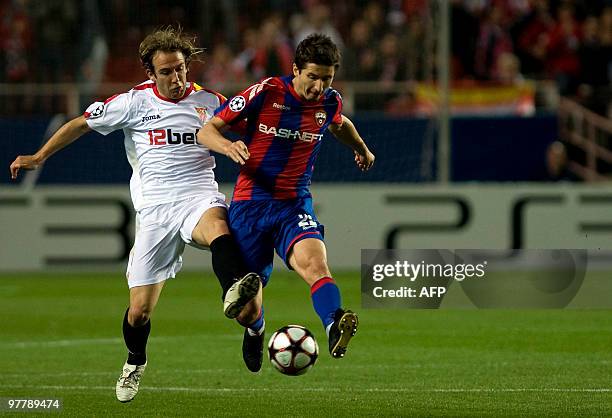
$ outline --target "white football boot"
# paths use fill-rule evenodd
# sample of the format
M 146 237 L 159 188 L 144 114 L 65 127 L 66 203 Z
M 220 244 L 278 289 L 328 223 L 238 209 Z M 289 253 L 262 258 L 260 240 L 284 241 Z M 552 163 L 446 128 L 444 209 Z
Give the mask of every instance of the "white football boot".
M 143 365 L 131 365 L 126 362 L 123 367 L 122 373 L 116 384 L 116 393 L 117 399 L 121 402 L 129 402 L 135 397 L 138 392 L 140 380 L 146 367 L 146 363 Z
M 243 277 L 232 285 L 227 292 L 224 298 L 224 312 L 225 316 L 232 319 L 238 316 L 246 304 L 256 296 L 261 286 L 261 281 L 259 276 L 255 273 L 248 273 Z

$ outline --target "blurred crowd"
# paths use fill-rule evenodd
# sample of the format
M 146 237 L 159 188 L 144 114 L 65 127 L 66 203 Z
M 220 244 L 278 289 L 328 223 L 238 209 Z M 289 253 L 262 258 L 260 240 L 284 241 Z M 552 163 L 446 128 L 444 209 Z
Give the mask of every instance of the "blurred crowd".
M 139 82 L 145 77 L 137 57 L 138 45 L 147 32 L 163 24 L 182 24 L 186 31 L 198 36 L 199 44 L 207 49 L 201 63 L 193 64 L 191 77 L 219 90 L 231 83 L 248 83 L 264 76 L 290 73 L 295 44 L 312 32 L 325 32 L 342 48 L 343 60 L 338 80 L 379 82 L 382 87 L 400 81 L 431 81 L 436 79 L 436 45 L 439 34 L 440 13 L 438 0 L 353 0 L 330 2 L 319 0 L 225 0 L 221 1 L 105 0 L 0 0 L 0 83 L 53 82 L 79 82 L 94 85 L 103 82 Z M 608 113 L 612 67 L 612 0 L 451 0 L 451 75 L 453 79 L 512 84 L 525 78 L 554 80 L 561 94 L 573 96 L 599 113 Z M 394 98 L 382 95 L 383 102 L 367 100 L 357 105 L 364 108 L 383 106 Z

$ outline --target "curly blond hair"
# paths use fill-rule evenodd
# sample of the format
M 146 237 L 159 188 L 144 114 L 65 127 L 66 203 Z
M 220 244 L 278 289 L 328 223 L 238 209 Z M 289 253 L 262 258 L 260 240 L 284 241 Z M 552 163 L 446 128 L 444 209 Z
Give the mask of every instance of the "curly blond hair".
M 145 38 L 140 44 L 139 49 L 139 57 L 144 68 L 153 72 L 155 72 L 153 65 L 152 60 L 156 52 L 160 51 L 165 52 L 173 52 L 180 51 L 184 55 L 186 66 L 196 56 L 205 50 L 195 45 L 196 37 L 192 35 L 185 34 L 180 26 L 175 27 L 171 26 L 163 27 L 148 35 Z

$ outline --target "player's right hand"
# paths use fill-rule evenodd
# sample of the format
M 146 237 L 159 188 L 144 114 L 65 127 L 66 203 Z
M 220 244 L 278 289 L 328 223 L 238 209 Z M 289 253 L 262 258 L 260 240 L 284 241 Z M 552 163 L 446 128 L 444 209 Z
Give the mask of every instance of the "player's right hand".
M 39 159 L 32 155 L 26 155 L 22 156 L 18 156 L 15 160 L 10 166 L 11 177 L 13 180 L 17 178 L 18 173 L 20 169 L 31 170 L 39 168 L 42 164 Z
M 243 141 L 239 140 L 230 143 L 226 148 L 225 155 L 230 158 L 235 162 L 244 165 L 249 158 L 250 154 L 246 145 Z
M 374 154 L 367 150 L 364 155 L 362 155 L 355 151 L 355 161 L 359 169 L 365 172 L 372 168 L 375 158 Z

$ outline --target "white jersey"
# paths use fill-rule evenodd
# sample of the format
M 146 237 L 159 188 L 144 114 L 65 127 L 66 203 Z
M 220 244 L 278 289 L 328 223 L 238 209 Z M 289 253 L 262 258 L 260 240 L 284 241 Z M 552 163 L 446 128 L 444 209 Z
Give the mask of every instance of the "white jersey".
M 84 116 L 90 128 L 104 135 L 122 128 L 125 137 L 124 142 L 128 160 L 133 170 L 130 182 L 131 197 L 136 210 L 152 206 L 176 201 L 216 191 L 218 186 L 214 178 L 215 161 L 208 149 L 196 143 L 196 134 L 203 124 L 211 118 L 215 110 L 225 99 L 222 95 L 202 88 L 194 83 L 189 83 L 182 99 L 176 100 L 166 99 L 159 95 L 154 82 L 147 81 L 124 93 L 113 96 L 103 102 L 95 102 L 86 109 Z

